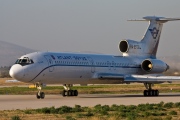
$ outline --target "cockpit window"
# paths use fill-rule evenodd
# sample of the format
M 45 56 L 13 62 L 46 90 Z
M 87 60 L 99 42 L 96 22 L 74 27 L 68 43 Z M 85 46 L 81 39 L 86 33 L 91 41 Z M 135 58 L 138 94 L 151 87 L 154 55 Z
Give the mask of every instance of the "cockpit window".
M 28 58 L 29 57 L 24 57 L 23 59 L 19 59 L 14 63 L 17 64 L 24 65 L 33 64 L 34 63 L 33 60 Z

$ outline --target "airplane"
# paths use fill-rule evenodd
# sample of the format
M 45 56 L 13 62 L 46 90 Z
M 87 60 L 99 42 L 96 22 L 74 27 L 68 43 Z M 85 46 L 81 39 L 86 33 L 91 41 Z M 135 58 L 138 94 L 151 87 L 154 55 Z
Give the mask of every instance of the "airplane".
M 145 21 L 149 22 L 149 25 L 144 36 L 141 41 L 137 41 L 129 39 L 124 39 L 120 41 L 119 45 L 119 49 L 123 56 L 108 55 L 98 54 L 64 53 L 52 52 L 36 52 L 24 55 L 19 58 L 11 68 L 9 72 L 10 76 L 15 79 L 19 81 L 31 83 L 35 84 L 38 91 L 36 95 L 37 99 L 45 99 L 45 93 L 41 91 L 44 84 L 63 84 L 64 89 L 62 92 L 62 96 L 78 96 L 78 90 L 72 90 L 73 84 L 120 84 L 127 83 L 125 84 L 134 83 L 143 83 L 146 88 L 143 93 L 144 96 L 158 96 L 160 91 L 152 89 L 152 85 L 167 82 L 171 82 L 180 80 L 180 77 L 176 76 L 164 76 L 159 74 L 161 74 L 169 69 L 169 66 L 164 62 L 156 58 L 157 51 L 163 24 L 169 21 L 173 21 L 180 20 L 180 18 L 169 18 L 153 16 L 147 16 L 140 20 L 129 20 L 132 21 Z

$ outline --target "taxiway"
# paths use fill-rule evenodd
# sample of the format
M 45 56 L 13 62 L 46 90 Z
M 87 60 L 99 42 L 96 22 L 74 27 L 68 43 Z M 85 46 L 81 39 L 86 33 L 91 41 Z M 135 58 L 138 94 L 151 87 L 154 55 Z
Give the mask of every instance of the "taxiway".
M 143 103 L 158 103 L 162 101 L 166 103 L 167 102 L 180 102 L 180 93 L 174 93 L 162 94 L 162 93 L 157 97 L 144 97 L 143 95 L 139 94 L 102 94 L 81 94 L 77 97 L 63 97 L 60 95 L 46 95 L 45 99 L 36 99 L 36 96 L 34 95 L 0 95 L 0 110 L 7 110 L 26 109 L 33 109 L 47 107 L 53 107 L 51 106 L 59 107 L 64 105 L 73 107 L 73 106 L 77 105 L 86 106 L 94 106 L 98 104 L 105 105 L 110 105 L 114 104 L 121 105 L 119 104 L 128 105 L 137 105 Z

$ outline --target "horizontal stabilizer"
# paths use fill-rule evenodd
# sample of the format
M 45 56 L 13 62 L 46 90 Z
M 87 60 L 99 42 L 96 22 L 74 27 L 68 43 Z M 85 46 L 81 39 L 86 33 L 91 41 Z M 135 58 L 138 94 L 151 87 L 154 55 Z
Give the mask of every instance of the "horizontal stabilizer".
M 143 17 L 143 19 L 139 19 L 129 20 L 127 21 L 157 21 L 162 22 L 165 23 L 163 22 L 173 21 L 180 20 L 180 18 L 167 18 L 163 17 L 151 16 L 145 16 L 147 17 Z

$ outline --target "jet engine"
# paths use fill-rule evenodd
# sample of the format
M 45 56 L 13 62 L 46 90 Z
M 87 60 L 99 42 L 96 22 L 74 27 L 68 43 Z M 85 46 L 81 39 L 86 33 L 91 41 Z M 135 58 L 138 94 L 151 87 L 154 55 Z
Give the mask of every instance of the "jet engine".
M 120 50 L 123 54 L 127 53 L 130 54 L 128 53 L 132 54 L 131 53 L 135 55 L 138 54 L 139 54 L 143 51 L 141 50 L 142 48 L 142 43 L 137 41 L 131 40 L 127 39 L 129 40 L 121 40 L 119 44 L 119 48 Z
M 170 68 L 169 67 L 167 64 L 160 60 L 156 59 L 147 59 L 143 61 L 141 65 L 141 67 L 144 71 L 152 73 L 161 73 L 166 71 Z

